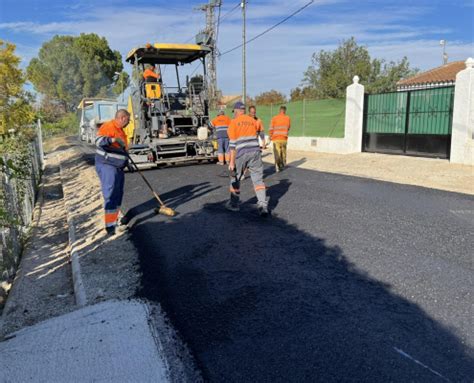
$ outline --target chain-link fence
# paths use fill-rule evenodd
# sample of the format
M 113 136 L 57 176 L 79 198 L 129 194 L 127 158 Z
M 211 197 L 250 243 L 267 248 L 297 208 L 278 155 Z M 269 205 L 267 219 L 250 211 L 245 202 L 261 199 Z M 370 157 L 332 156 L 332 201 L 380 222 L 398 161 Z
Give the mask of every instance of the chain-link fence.
M 344 136 L 345 99 L 337 99 L 315 100 L 305 99 L 300 101 L 295 101 L 282 104 L 278 104 L 262 105 L 256 104 L 257 112 L 257 116 L 262 119 L 267 134 L 271 118 L 277 114 L 281 105 L 287 106 L 287 114 L 290 116 L 292 124 L 290 136 L 303 137 L 332 137 L 339 138 Z M 226 110 L 227 116 L 232 116 L 232 105 L 229 105 Z M 213 111 L 210 116 L 214 118 L 218 111 Z
M 0 156 L 0 276 L 0 281 L 10 278 L 15 273 L 27 234 L 31 226 L 37 191 L 41 178 L 43 163 L 43 154 L 41 132 L 39 125 L 35 135 L 32 139 L 13 135 L 0 136 L 0 146 L 5 146 L 14 141 L 14 150 L 4 150 Z M 25 143 L 18 146 L 18 142 Z

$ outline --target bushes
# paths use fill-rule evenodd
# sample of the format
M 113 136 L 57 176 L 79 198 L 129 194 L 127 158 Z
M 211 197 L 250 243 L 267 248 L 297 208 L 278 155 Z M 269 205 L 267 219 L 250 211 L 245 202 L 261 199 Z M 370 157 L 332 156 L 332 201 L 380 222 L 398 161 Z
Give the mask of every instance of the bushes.
M 45 137 L 51 136 L 62 135 L 74 134 L 74 133 L 78 132 L 79 126 L 79 120 L 76 114 L 71 112 L 65 114 L 56 121 L 54 122 L 43 122 L 43 133 Z

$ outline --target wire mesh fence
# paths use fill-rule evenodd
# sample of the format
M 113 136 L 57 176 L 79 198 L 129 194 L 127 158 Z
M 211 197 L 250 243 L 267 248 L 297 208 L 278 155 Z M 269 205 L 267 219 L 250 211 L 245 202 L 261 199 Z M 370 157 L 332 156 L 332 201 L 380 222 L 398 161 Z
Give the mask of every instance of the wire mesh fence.
M 0 156 L 0 216 L 0 281 L 10 278 L 15 273 L 27 234 L 31 226 L 37 191 L 41 179 L 43 164 L 43 155 L 41 131 L 36 128 L 36 135 L 31 139 L 27 140 L 13 135 L 5 136 L 0 136 L 0 145 L 6 145 L 7 140 L 25 140 L 25 144 L 21 151 L 7 151 Z
M 304 99 L 304 100 L 285 103 L 285 104 L 255 105 L 257 109 L 257 116 L 262 119 L 265 129 L 268 133 L 271 118 L 279 112 L 279 106 L 284 105 L 287 107 L 287 114 L 291 117 L 292 127 L 289 136 L 304 137 L 332 137 L 339 138 L 344 136 L 345 99 L 336 99 L 318 100 Z M 226 115 L 232 116 L 232 104 L 226 108 Z M 214 118 L 218 111 L 213 111 L 210 116 Z

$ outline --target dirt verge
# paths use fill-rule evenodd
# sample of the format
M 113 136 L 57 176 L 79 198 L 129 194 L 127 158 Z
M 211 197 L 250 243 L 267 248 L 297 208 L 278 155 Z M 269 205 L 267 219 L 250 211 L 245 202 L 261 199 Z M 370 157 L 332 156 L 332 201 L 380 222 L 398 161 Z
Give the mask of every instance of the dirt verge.
M 296 151 L 289 150 L 288 155 L 288 164 L 301 168 L 373 179 L 390 182 L 404 184 L 474 195 L 474 166 L 452 164 L 447 160 L 434 159 L 406 156 L 365 153 L 348 154 L 344 155 Z M 264 162 L 274 163 L 271 150 L 264 154 Z

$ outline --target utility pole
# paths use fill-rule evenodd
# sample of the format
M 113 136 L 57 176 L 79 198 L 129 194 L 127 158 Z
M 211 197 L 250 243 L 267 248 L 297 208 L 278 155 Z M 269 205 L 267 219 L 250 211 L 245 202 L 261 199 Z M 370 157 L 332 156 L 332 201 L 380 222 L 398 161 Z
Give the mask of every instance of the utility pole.
M 243 41 L 242 50 L 242 100 L 245 105 L 246 103 L 246 0 L 242 0 L 241 2 L 242 14 L 243 25 L 242 26 L 242 37 Z
M 217 49 L 216 45 L 217 35 L 217 24 L 215 16 L 215 12 L 216 8 L 220 8 L 222 4 L 222 0 L 209 0 L 209 4 L 204 4 L 196 9 L 206 12 L 206 28 L 196 36 L 196 43 L 206 45 L 210 47 L 211 51 L 210 57 L 207 61 L 207 71 L 209 79 L 209 98 L 211 106 L 215 107 L 217 103 Z
M 448 55 L 446 53 L 446 45 L 447 41 L 445 40 L 440 40 L 440 44 L 443 48 L 443 65 L 446 65 L 448 62 Z

